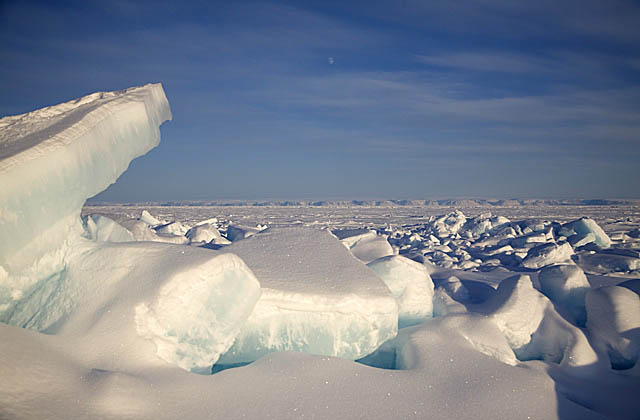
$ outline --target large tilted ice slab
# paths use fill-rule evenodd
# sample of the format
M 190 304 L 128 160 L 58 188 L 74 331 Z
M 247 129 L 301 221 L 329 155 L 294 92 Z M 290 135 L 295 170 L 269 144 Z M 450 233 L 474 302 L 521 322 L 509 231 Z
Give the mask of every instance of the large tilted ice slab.
M 106 354 L 115 359 L 116 366 L 150 364 L 158 357 L 170 363 L 189 370 L 209 372 L 219 355 L 230 347 L 236 334 L 249 316 L 260 294 L 259 284 L 252 273 L 237 256 L 200 248 L 158 243 L 106 243 L 80 242 L 75 244 L 64 273 L 46 284 L 20 303 L 7 321 L 14 325 L 61 335 L 80 337 L 95 348 L 86 351 L 90 354 Z
M 0 237 L 0 280 L 4 277 L 13 278 L 12 287 L 0 286 L 0 312 L 11 309 L 13 300 L 28 293 L 35 283 L 62 270 L 67 238 L 81 234 L 82 227 L 79 219 L 81 208 L 86 199 L 105 189 L 125 171 L 132 159 L 144 154 L 160 142 L 159 126 L 172 116 L 161 84 L 152 84 L 122 91 L 96 93 L 79 99 L 27 113 L 0 119 Z
M 328 231 L 308 228 L 272 228 L 239 241 L 223 250 L 240 256 L 254 273 L 261 284 L 262 294 L 254 310 L 230 350 L 221 357 L 220 364 L 250 362 L 270 352 L 282 350 L 290 350 L 355 359 L 365 356 L 397 333 L 398 311 L 396 301 L 387 287 L 374 273 L 358 260 Z

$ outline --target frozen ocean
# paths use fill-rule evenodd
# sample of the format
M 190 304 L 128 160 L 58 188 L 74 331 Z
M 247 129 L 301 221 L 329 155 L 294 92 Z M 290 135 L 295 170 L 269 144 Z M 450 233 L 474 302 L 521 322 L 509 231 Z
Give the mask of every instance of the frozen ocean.
M 347 419 L 519 419 L 639 419 L 640 407 L 640 202 L 617 200 L 501 200 L 483 199 L 355 201 L 251 201 L 108 204 L 85 201 L 110 185 L 127 169 L 130 161 L 154 148 L 160 141 L 159 126 L 172 117 L 162 86 L 155 84 L 114 92 L 102 92 L 26 114 L 0 118 L 0 383 L 0 418 L 5 419 L 155 419 Z

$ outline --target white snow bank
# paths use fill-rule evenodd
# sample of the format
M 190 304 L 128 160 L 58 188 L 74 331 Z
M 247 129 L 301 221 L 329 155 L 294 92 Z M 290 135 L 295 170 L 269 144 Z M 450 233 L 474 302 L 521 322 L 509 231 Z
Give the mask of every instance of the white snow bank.
M 417 324 L 433 316 L 433 303 L 434 287 L 433 282 L 425 266 L 402 256 L 385 256 L 367 264 L 385 283 L 395 298 L 398 304 L 399 328 Z
M 220 363 L 231 363 L 250 362 L 269 352 L 281 350 L 293 350 L 316 354 L 336 356 L 355 360 L 372 352 L 381 344 L 397 334 L 398 308 L 395 300 L 386 286 L 375 274 L 359 261 L 332 235 L 327 231 L 308 228 L 272 228 L 223 248 L 225 252 L 231 252 L 241 257 L 255 274 L 261 284 L 262 294 L 253 312 L 242 329 L 231 349 L 221 357 Z
M 540 290 L 552 301 L 561 307 L 565 308 L 576 323 L 583 327 L 586 321 L 585 298 L 586 294 L 591 288 L 584 272 L 577 265 L 555 265 L 543 268 L 539 273 L 538 277 L 540 285 Z
M 4 418 L 62 418 L 70 420 L 92 418 L 129 418 L 163 420 L 182 418 L 203 419 L 271 418 L 284 420 L 306 418 L 331 419 L 353 418 L 370 419 L 437 418 L 445 420 L 468 418 L 471 412 L 476 419 L 513 419 L 530 417 L 534 419 L 577 418 L 589 420 L 603 418 L 566 398 L 546 372 L 547 367 L 535 361 L 511 366 L 498 359 L 502 353 L 508 361 L 504 341 L 495 331 L 495 341 L 487 342 L 483 336 L 490 337 L 491 323 L 475 319 L 454 321 L 430 321 L 420 326 L 404 330 L 401 354 L 408 370 L 392 371 L 374 368 L 343 359 L 288 352 L 272 353 L 246 367 L 225 371 L 212 376 L 194 375 L 184 371 L 160 366 L 154 369 L 113 369 L 78 356 L 80 341 L 70 338 L 42 335 L 0 324 L 0 415 Z M 638 384 L 632 383 L 620 388 L 608 405 L 619 408 L 618 400 L 637 401 L 633 397 L 639 390 Z M 575 389 L 586 394 L 596 391 L 581 381 Z M 626 417 L 630 418 L 636 405 L 627 405 Z M 625 418 L 624 413 L 613 411 L 610 418 Z M 489 344 L 485 354 L 476 347 Z M 475 343 L 477 331 L 481 341 Z
M 612 367 L 616 369 L 627 369 L 632 367 L 637 363 L 640 351 L 640 296 L 628 288 L 616 286 L 606 286 L 596 289 L 592 289 L 586 294 L 587 328 L 596 342 L 595 347 L 604 354 L 608 354 Z
M 345 230 L 337 230 L 332 232 L 352 253 L 355 257 L 367 264 L 377 259 L 394 254 L 393 248 L 384 236 L 380 236 L 374 231 L 366 229 L 349 229 Z
M 260 294 L 258 282 L 243 262 L 236 256 L 199 248 L 153 243 L 134 243 L 116 244 L 78 244 L 70 257 L 65 273 L 54 281 L 49 282 L 17 307 L 7 322 L 14 325 L 62 335 L 82 337 L 96 354 L 119 358 L 117 365 L 150 363 L 156 355 L 168 362 L 189 370 L 209 370 L 220 354 L 230 347 L 236 334 L 251 312 Z M 155 352 L 142 342 L 147 340 L 155 344 Z
M 0 271 L 13 279 L 0 285 L 0 311 L 9 311 L 16 303 L 15 298 L 29 294 L 40 282 L 65 268 L 63 259 L 68 247 L 67 239 L 82 234 L 80 211 L 85 200 L 103 190 L 122 174 L 131 160 L 145 153 L 158 144 L 160 138 L 159 125 L 172 116 L 161 84 L 156 84 L 114 92 L 97 93 L 72 101 L 23 114 L 0 119 L 0 228 Z

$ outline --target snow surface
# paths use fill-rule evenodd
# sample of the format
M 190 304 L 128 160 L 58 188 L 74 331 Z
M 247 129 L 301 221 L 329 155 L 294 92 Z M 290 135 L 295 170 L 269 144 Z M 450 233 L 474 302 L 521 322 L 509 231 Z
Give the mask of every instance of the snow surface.
M 82 201 L 115 180 L 129 161 L 157 143 L 158 127 L 170 112 L 159 84 L 96 95 L 19 116 L 0 119 L 0 232 L 7 239 L 0 246 L 0 364 L 0 419 L 56 418 L 219 419 L 254 418 L 300 419 L 481 418 L 637 419 L 640 412 L 640 296 L 640 215 L 637 204 L 617 201 L 516 201 L 468 200 L 287 203 L 283 206 L 127 206 L 88 206 L 79 218 Z M 419 324 L 405 328 L 404 316 Z

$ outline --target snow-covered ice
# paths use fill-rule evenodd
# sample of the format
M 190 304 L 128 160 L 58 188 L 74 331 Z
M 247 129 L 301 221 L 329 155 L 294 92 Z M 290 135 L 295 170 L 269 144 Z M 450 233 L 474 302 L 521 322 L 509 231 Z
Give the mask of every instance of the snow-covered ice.
M 87 215 L 82 218 L 87 238 L 95 241 L 104 242 L 130 242 L 136 240 L 134 236 L 130 231 L 123 227 L 113 220 L 105 216 L 96 214 L 94 215 Z
M 546 295 L 549 299 L 567 311 L 575 322 L 583 327 L 586 321 L 585 298 L 586 294 L 590 289 L 590 285 L 585 274 L 580 267 L 572 264 L 570 264 L 548 266 L 539 271 L 538 278 L 540 285 L 540 291 Z
M 611 240 L 602 228 L 593 220 L 589 218 L 582 218 L 564 225 L 563 228 L 574 231 L 577 237 L 576 240 L 582 240 L 584 244 L 589 243 L 583 240 L 586 238 L 593 238 L 592 241 L 602 248 L 608 248 L 611 244 Z M 569 237 L 570 241 L 571 237 Z
M 530 249 L 521 264 L 526 268 L 537 269 L 550 265 L 569 261 L 574 252 L 574 251 L 570 244 L 565 242 L 561 244 L 549 243 L 545 243 Z
M 237 203 L 233 205 L 165 205 L 89 206 L 79 213 L 84 200 L 112 183 L 133 159 L 157 144 L 160 124 L 171 115 L 161 85 L 150 85 L 118 92 L 101 93 L 0 121 L 0 238 L 0 270 L 0 419 L 55 418 L 226 419 L 245 418 L 387 419 L 392 418 L 533 418 L 636 419 L 640 410 L 640 296 L 640 215 L 637 203 L 572 201 L 465 200 Z
M 367 266 L 375 272 L 384 282 L 392 293 L 398 304 L 398 320 L 400 328 L 420 323 L 432 317 L 434 288 L 432 280 L 425 266 L 400 255 L 384 256 L 371 262 Z
M 378 235 L 375 231 L 364 229 L 347 229 L 343 230 L 337 230 L 332 233 L 359 259 L 365 263 L 369 263 L 379 258 L 394 254 L 393 249 L 387 240 L 385 236 Z
M 587 328 L 596 342 L 596 348 L 609 356 L 612 367 L 619 369 L 627 369 L 633 367 L 638 361 L 640 354 L 640 296 L 628 288 L 616 286 L 606 286 L 588 291 L 586 296 Z
M 262 294 L 253 312 L 241 330 L 232 348 L 220 358 L 220 363 L 227 364 L 253 361 L 269 352 L 285 350 L 303 351 L 308 353 L 341 357 L 354 360 L 363 357 L 372 352 L 381 344 L 397 335 L 398 309 L 395 299 L 382 281 L 360 261 L 353 257 L 345 247 L 328 231 L 311 228 L 272 228 L 235 242 L 222 250 L 237 255 L 242 258 L 260 281 Z

